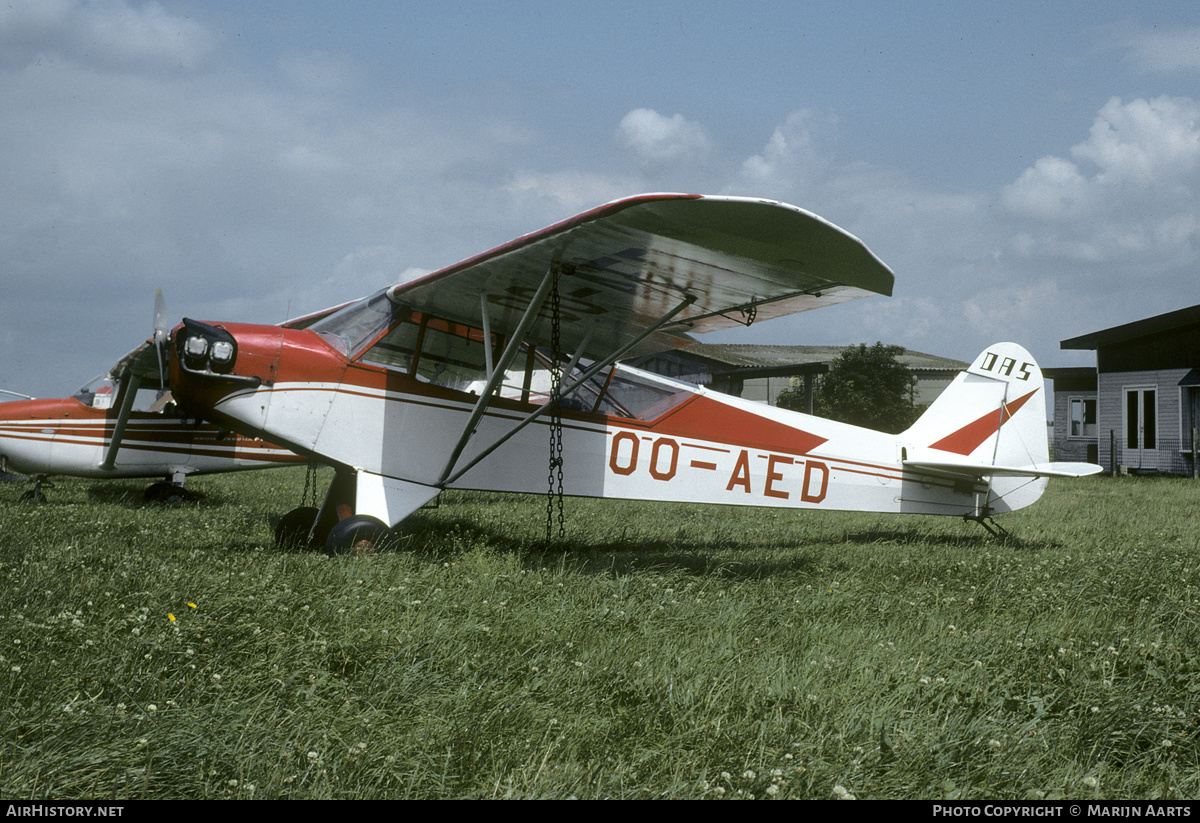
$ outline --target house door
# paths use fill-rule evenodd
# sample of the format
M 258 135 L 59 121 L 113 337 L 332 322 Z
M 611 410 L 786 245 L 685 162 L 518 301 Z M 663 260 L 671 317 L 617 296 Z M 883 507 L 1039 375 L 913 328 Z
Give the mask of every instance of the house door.
M 1125 411 L 1124 464 L 1134 468 L 1157 468 L 1157 450 L 1158 446 L 1157 425 L 1157 393 L 1155 388 L 1130 388 L 1125 390 Z
M 1183 425 L 1181 449 L 1190 456 L 1193 447 L 1192 440 L 1192 432 L 1200 427 L 1200 385 L 1185 385 L 1183 389 Z M 1200 441 L 1195 446 L 1200 451 Z M 1195 469 L 1192 476 L 1196 476 Z

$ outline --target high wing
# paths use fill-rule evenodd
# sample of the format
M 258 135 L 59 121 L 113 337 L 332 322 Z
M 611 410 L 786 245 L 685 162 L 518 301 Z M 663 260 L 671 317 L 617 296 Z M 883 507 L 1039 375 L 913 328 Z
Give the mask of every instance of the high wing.
M 560 305 L 560 349 L 593 360 L 611 357 L 616 352 L 660 351 L 689 343 L 688 332 L 706 332 L 835 304 L 874 293 L 891 295 L 894 274 L 855 237 L 810 212 L 780 202 L 747 198 L 672 194 L 648 194 L 615 201 L 450 267 L 391 289 L 392 298 L 421 312 L 507 336 L 514 333 L 529 306 L 534 307 L 522 336 L 525 341 L 548 346 L 552 335 L 548 284 L 557 276 Z

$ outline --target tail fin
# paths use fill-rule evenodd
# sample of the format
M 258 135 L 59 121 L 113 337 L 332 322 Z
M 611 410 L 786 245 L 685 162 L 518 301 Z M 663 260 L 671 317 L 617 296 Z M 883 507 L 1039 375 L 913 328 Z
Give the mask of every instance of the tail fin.
M 998 343 L 983 351 L 965 372 L 960 373 L 917 422 L 901 436 L 905 446 L 905 466 L 913 468 L 990 480 L 986 513 L 1014 510 L 1034 503 L 1044 491 L 1049 476 L 1079 476 L 1099 471 L 1098 465 L 1049 462 L 1044 381 L 1040 368 L 1025 348 L 1013 343 Z

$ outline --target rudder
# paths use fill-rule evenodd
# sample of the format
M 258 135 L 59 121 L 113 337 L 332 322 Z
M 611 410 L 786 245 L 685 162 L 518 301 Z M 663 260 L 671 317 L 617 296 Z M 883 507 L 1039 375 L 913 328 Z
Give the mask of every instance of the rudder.
M 1040 368 L 1028 351 L 1016 343 L 1000 343 L 987 347 L 965 372 L 961 372 L 914 425 L 901 435 L 912 462 L 958 464 L 976 471 L 982 466 L 1007 467 L 1049 466 L 1044 379 Z M 993 512 L 1007 511 L 1027 506 L 1039 498 L 1046 487 L 1046 477 L 997 475 L 991 477 L 987 506 Z

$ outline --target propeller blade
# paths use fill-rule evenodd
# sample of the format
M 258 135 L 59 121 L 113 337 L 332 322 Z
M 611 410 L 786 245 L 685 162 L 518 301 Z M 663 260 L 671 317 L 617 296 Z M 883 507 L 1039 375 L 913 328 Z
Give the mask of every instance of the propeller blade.
M 153 340 L 158 360 L 160 391 L 167 388 L 166 366 L 164 359 L 164 346 L 167 340 L 170 328 L 167 324 L 165 299 L 161 287 L 156 291 L 153 327 Z
M 155 342 L 157 342 L 161 339 L 165 340 L 167 334 L 170 328 L 167 320 L 165 299 L 161 288 L 156 291 L 153 327 Z

